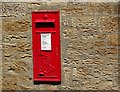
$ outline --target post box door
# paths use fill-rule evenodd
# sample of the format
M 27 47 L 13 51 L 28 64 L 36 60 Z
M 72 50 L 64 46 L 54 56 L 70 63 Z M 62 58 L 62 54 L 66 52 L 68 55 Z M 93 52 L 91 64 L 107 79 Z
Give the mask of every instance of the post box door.
M 44 12 L 40 11 L 42 12 L 36 13 L 36 12 L 32 14 L 32 22 L 33 30 L 32 28 L 33 34 L 33 57 L 34 65 L 33 63 L 34 72 L 33 70 L 34 76 L 34 81 L 40 81 L 45 82 L 43 81 L 50 82 L 60 82 L 61 80 L 61 71 L 60 54 L 60 40 L 59 17 L 59 12 L 57 11 L 48 11 Z M 49 18 L 47 22 L 47 18 L 44 22 L 44 19 L 40 19 L 39 22 L 36 23 L 36 19 L 37 20 L 42 16 L 41 13 L 42 13 L 44 17 L 44 15 L 47 14 Z M 52 17 L 49 17 L 50 14 L 53 14 Z M 39 15 L 40 13 L 40 17 Z M 39 17 L 36 17 L 37 16 Z

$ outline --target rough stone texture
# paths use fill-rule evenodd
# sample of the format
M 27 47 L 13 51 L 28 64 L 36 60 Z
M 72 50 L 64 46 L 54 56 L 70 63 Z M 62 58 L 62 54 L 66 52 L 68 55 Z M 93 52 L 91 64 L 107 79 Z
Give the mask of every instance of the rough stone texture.
M 21 32 L 28 31 L 28 27 L 29 21 L 27 19 L 23 19 L 17 20 L 19 19 L 14 20 L 13 18 L 11 19 L 4 20 L 3 24 L 3 28 L 4 30 L 9 32 L 10 31 L 16 32 L 15 31 Z M 4 22 L 5 22 L 5 23 L 4 24 Z
M 0 62 L 1 60 L 0 65 L 0 92 L 2 89 L 2 18 L 0 16 Z M 0 6 L 1 6 L 1 5 L 0 4 Z
M 84 3 L 72 2 L 51 2 L 47 3 L 43 2 L 39 3 L 31 2 L 33 3 L 7 3 L 3 2 L 2 5 L 2 27 L 3 41 L 3 63 L 2 67 L 3 75 L 2 73 L 3 78 L 2 82 L 3 88 L 2 90 L 60 90 L 118 90 L 119 85 L 118 84 L 118 59 L 119 51 L 118 47 L 120 44 L 118 40 L 119 36 L 118 34 L 119 32 L 119 24 L 117 14 L 118 16 L 118 3 L 96 3 L 92 2 L 88 3 L 88 2 Z M 56 10 L 60 10 L 61 16 L 61 52 L 62 74 L 62 81 L 60 85 L 43 84 L 37 85 L 33 85 L 33 68 L 32 53 L 32 49 L 31 17 L 31 12 L 35 10 Z
M 119 42 L 118 44 L 118 40 L 117 40 L 119 35 L 117 34 L 108 34 L 107 37 L 107 41 L 108 39 L 107 44 L 110 46 L 120 46 Z
M 26 4 L 24 3 L 6 3 L 2 2 L 2 16 L 5 17 L 14 17 L 12 16 L 17 17 L 25 16 L 26 12 Z
M 110 16 L 100 16 L 98 22 L 102 25 L 99 25 L 99 29 L 101 29 L 98 31 L 103 32 L 111 33 L 114 32 L 118 32 L 118 24 L 119 26 L 118 21 L 118 17 Z
M 0 17 L 0 88 L 0 92 L 2 89 L 2 17 Z M 2 3 L 0 1 L 0 16 L 2 15 Z

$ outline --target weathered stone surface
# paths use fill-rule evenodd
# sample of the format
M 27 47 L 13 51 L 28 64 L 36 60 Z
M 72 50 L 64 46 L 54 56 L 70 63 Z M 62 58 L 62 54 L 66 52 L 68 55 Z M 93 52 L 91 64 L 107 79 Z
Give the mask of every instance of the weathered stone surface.
M 98 12 L 95 12 L 101 15 L 105 15 L 114 14 L 118 14 L 117 8 L 118 8 L 116 3 L 111 3 L 113 2 L 109 3 L 103 3 L 105 2 L 97 4 L 97 8 L 96 6 Z
M 64 77 L 62 78 L 64 78 L 63 82 L 65 87 L 67 87 L 71 89 L 72 87 L 72 69 L 69 65 L 69 67 L 64 67 Z
M 107 41 L 108 39 L 107 44 L 110 46 L 118 46 L 119 45 L 118 40 L 118 34 L 108 34 L 107 37 Z
M 118 57 L 110 57 L 106 60 L 107 62 L 106 61 L 107 65 L 115 65 L 117 67 L 119 62 Z M 114 71 L 114 73 L 115 73 L 115 72 Z
M 92 59 L 94 60 L 91 60 L 91 63 L 95 65 L 101 65 L 101 66 L 105 64 L 106 63 L 103 57 L 96 56 Z
M 2 3 L 0 1 L 0 9 L 1 7 L 0 12 L 0 16 L 2 16 Z
M 120 3 L 115 4 L 117 5 L 117 9 L 119 15 L 120 13 Z
M 55 84 L 55 86 L 53 85 L 47 85 L 47 90 L 59 90 Z
M 65 28 L 72 27 L 71 18 L 72 17 L 64 17 L 63 15 L 62 20 L 64 21 L 61 21 L 61 25 L 60 26 Z
M 2 41 L 2 18 L 0 18 L 0 62 L 1 60 L 0 65 L 0 92 L 2 89 L 2 57 L 3 59 L 2 54 L 2 43 L 1 45 Z M 0 9 L 0 17 L 2 12 Z M 0 4 L 0 8 L 2 8 L 1 3 Z
M 27 11 L 26 8 L 26 4 L 24 3 L 2 3 L 2 16 L 5 17 L 19 17 L 17 16 L 22 17 L 24 17 L 25 16 Z
M 101 41 L 106 39 L 106 34 L 104 33 L 98 33 L 96 37 L 97 40 L 101 40 Z
M 115 55 L 117 56 L 118 52 L 118 49 L 116 48 L 108 48 L 107 47 L 106 52 L 108 56 Z
M 30 51 L 31 49 L 31 47 L 29 46 L 31 46 L 29 42 L 24 42 L 20 41 L 22 42 L 18 42 L 17 47 L 17 51 L 22 52 Z
M 80 90 L 81 88 L 81 87 L 80 83 L 81 85 L 80 81 L 73 81 L 73 86 L 74 90 Z
M 12 33 L 14 34 L 4 34 L 4 38 L 3 36 L 4 40 L 3 38 L 4 42 L 8 43 L 7 42 L 15 43 L 18 42 L 16 43 L 23 41 L 27 41 L 28 38 L 27 37 L 25 34 L 16 34 Z
M 95 42 L 95 46 L 98 47 L 107 46 L 107 43 L 105 41 L 101 40 Z
M 2 18 L 0 18 L 0 43 L 2 43 Z
M 93 31 L 94 33 L 94 28 L 95 30 L 97 26 L 97 22 L 95 17 L 89 16 L 85 16 L 87 17 L 74 17 L 71 19 L 72 25 L 72 26 L 77 28 L 80 29 L 88 30 L 89 28 L 89 31 L 87 32 L 89 32 Z M 90 29 L 91 29 L 91 30 L 90 31 Z M 92 31 L 92 29 L 93 29 L 93 30 Z
M 3 79 L 2 86 L 3 84 L 2 89 L 3 90 L 17 90 L 18 88 L 17 83 L 19 79 L 18 80 L 18 75 L 13 74 L 15 75 L 11 74 L 13 75 L 9 74 L 3 77 Z
M 91 79 L 92 77 L 90 76 L 93 76 L 93 72 L 91 71 L 93 71 L 92 68 L 88 67 L 86 63 L 86 65 L 84 64 L 76 68 L 74 68 L 73 72 L 74 78 L 73 76 L 74 80 L 87 79 Z M 83 60 L 83 62 L 84 62 L 84 61 Z
M 60 9 L 64 6 L 66 6 L 68 5 L 64 2 L 48 2 L 50 3 L 46 2 L 41 2 L 43 3 L 37 2 L 30 2 L 32 3 L 27 3 L 26 5 L 27 7 L 27 11 L 28 9 L 26 16 L 31 17 L 31 12 L 34 11 L 47 10 L 62 10 Z M 45 6 L 46 6 L 46 7 L 45 8 Z
M 19 90 L 32 90 L 32 84 L 33 81 L 32 78 L 31 74 L 30 76 L 28 72 L 24 73 L 26 72 L 23 73 L 23 72 L 19 75 L 19 79 L 22 79 L 17 81 L 19 82 L 17 83 L 19 88 Z
M 111 90 L 112 82 L 113 81 L 101 81 L 100 86 L 101 90 L 107 89 L 105 90 Z
M 103 55 L 108 56 L 113 56 L 117 55 L 117 51 L 119 51 L 115 48 L 97 48 L 95 52 L 96 52 L 97 55 L 100 55 L 105 56 Z
M 101 32 L 105 32 L 109 33 L 118 32 L 118 18 L 117 17 L 107 16 L 101 16 L 103 17 L 99 17 L 98 24 L 99 22 L 99 31 Z
M 29 63 L 24 62 L 16 61 L 12 62 L 7 62 L 3 64 L 3 67 L 6 67 L 2 70 L 5 72 L 12 72 L 10 71 L 17 73 L 24 73 L 31 69 L 28 64 Z
M 90 89 L 88 90 L 94 89 L 94 90 L 96 89 L 92 87 L 93 81 L 89 80 L 84 81 L 86 82 L 82 81 L 81 85 L 82 83 L 81 89 L 86 89 L 84 90 Z
M 86 11 L 84 7 L 84 2 L 83 4 L 81 3 L 76 4 L 78 5 L 74 5 L 70 4 L 72 5 L 68 4 L 65 6 L 61 7 L 61 10 L 62 14 L 73 15 L 85 15 L 86 13 Z
M 2 91 L 2 78 L 0 81 L 0 91 Z M 2 76 L 1 74 L 0 76 Z
M 86 2 L 86 6 L 88 13 L 88 15 L 95 15 L 95 14 L 97 11 L 97 3 L 91 2 L 87 3 Z
M 19 19 L 21 20 L 17 19 L 7 19 L 3 20 L 3 27 L 4 31 L 9 32 L 23 32 L 28 31 L 29 21 L 26 19 Z

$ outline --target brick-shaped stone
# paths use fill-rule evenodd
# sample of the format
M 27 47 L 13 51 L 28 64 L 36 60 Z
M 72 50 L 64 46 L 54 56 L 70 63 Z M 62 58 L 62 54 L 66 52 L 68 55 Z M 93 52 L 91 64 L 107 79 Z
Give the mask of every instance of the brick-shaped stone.
M 28 31 L 29 23 L 30 22 L 26 19 L 7 19 L 3 20 L 3 25 L 2 23 L 3 27 L 3 31 L 10 32 L 23 32 Z
M 106 16 L 101 16 L 103 17 L 99 17 L 98 23 L 99 27 L 99 31 L 101 32 L 105 32 L 109 33 L 118 32 L 118 17 Z
M 97 4 L 99 3 L 92 2 L 88 2 L 87 4 L 86 2 L 86 6 L 88 13 L 87 11 L 88 15 L 95 15 L 95 14 L 97 11 L 96 7 L 97 9 Z
M 20 41 L 22 42 L 18 42 L 17 45 L 17 51 L 21 52 L 30 51 L 31 50 L 31 46 L 29 42 L 28 42 Z
M 72 23 L 73 28 L 74 27 L 78 27 L 80 29 L 89 29 L 88 33 L 90 31 L 92 31 L 94 32 L 94 30 L 89 30 L 91 29 L 95 29 L 97 26 L 97 19 L 94 17 L 90 16 L 87 16 L 83 17 L 72 17 L 71 21 Z M 80 31 L 80 30 L 79 29 L 79 31 Z
M 17 83 L 19 79 L 17 74 L 16 76 L 15 74 L 13 75 L 14 74 L 9 74 L 3 77 L 2 86 L 2 90 L 18 90 L 18 86 Z M 10 76 L 11 76 L 11 77 L 10 78 Z
M 97 40 L 99 41 L 95 41 L 95 45 L 96 47 L 100 47 L 107 46 L 107 43 L 106 42 L 102 40 Z
M 118 40 L 118 34 L 108 34 L 107 37 L 107 42 L 108 46 L 118 46 L 118 42 L 119 38 Z
M 103 3 L 97 3 L 97 8 L 96 6 L 97 11 L 96 14 L 105 15 L 114 14 L 118 14 L 117 9 L 117 4 L 116 6 L 114 2 L 108 2 L 110 3 L 106 2 L 101 2 Z
M 102 47 L 104 48 L 97 48 L 95 51 L 96 55 L 105 56 L 114 56 L 118 54 L 117 52 L 118 52 L 117 48 L 106 48 Z
M 73 15 L 86 15 L 86 9 L 84 8 L 84 4 L 82 3 L 80 3 L 76 5 L 72 5 L 68 3 L 66 6 L 61 7 L 61 10 L 62 14 Z
M 26 8 L 26 4 L 24 3 L 2 3 L 2 16 L 5 17 L 24 17 L 25 16 L 27 11 Z

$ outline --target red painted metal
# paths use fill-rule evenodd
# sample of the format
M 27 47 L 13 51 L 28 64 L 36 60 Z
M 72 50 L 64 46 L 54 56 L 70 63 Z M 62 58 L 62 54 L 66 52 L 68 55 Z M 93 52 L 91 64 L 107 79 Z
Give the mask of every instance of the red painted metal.
M 32 41 L 33 57 L 33 67 L 34 81 L 47 82 L 61 82 L 61 69 L 60 52 L 60 26 L 59 11 L 55 11 L 49 10 L 51 11 L 44 11 L 32 12 Z M 51 50 L 41 50 L 41 33 L 51 33 Z

